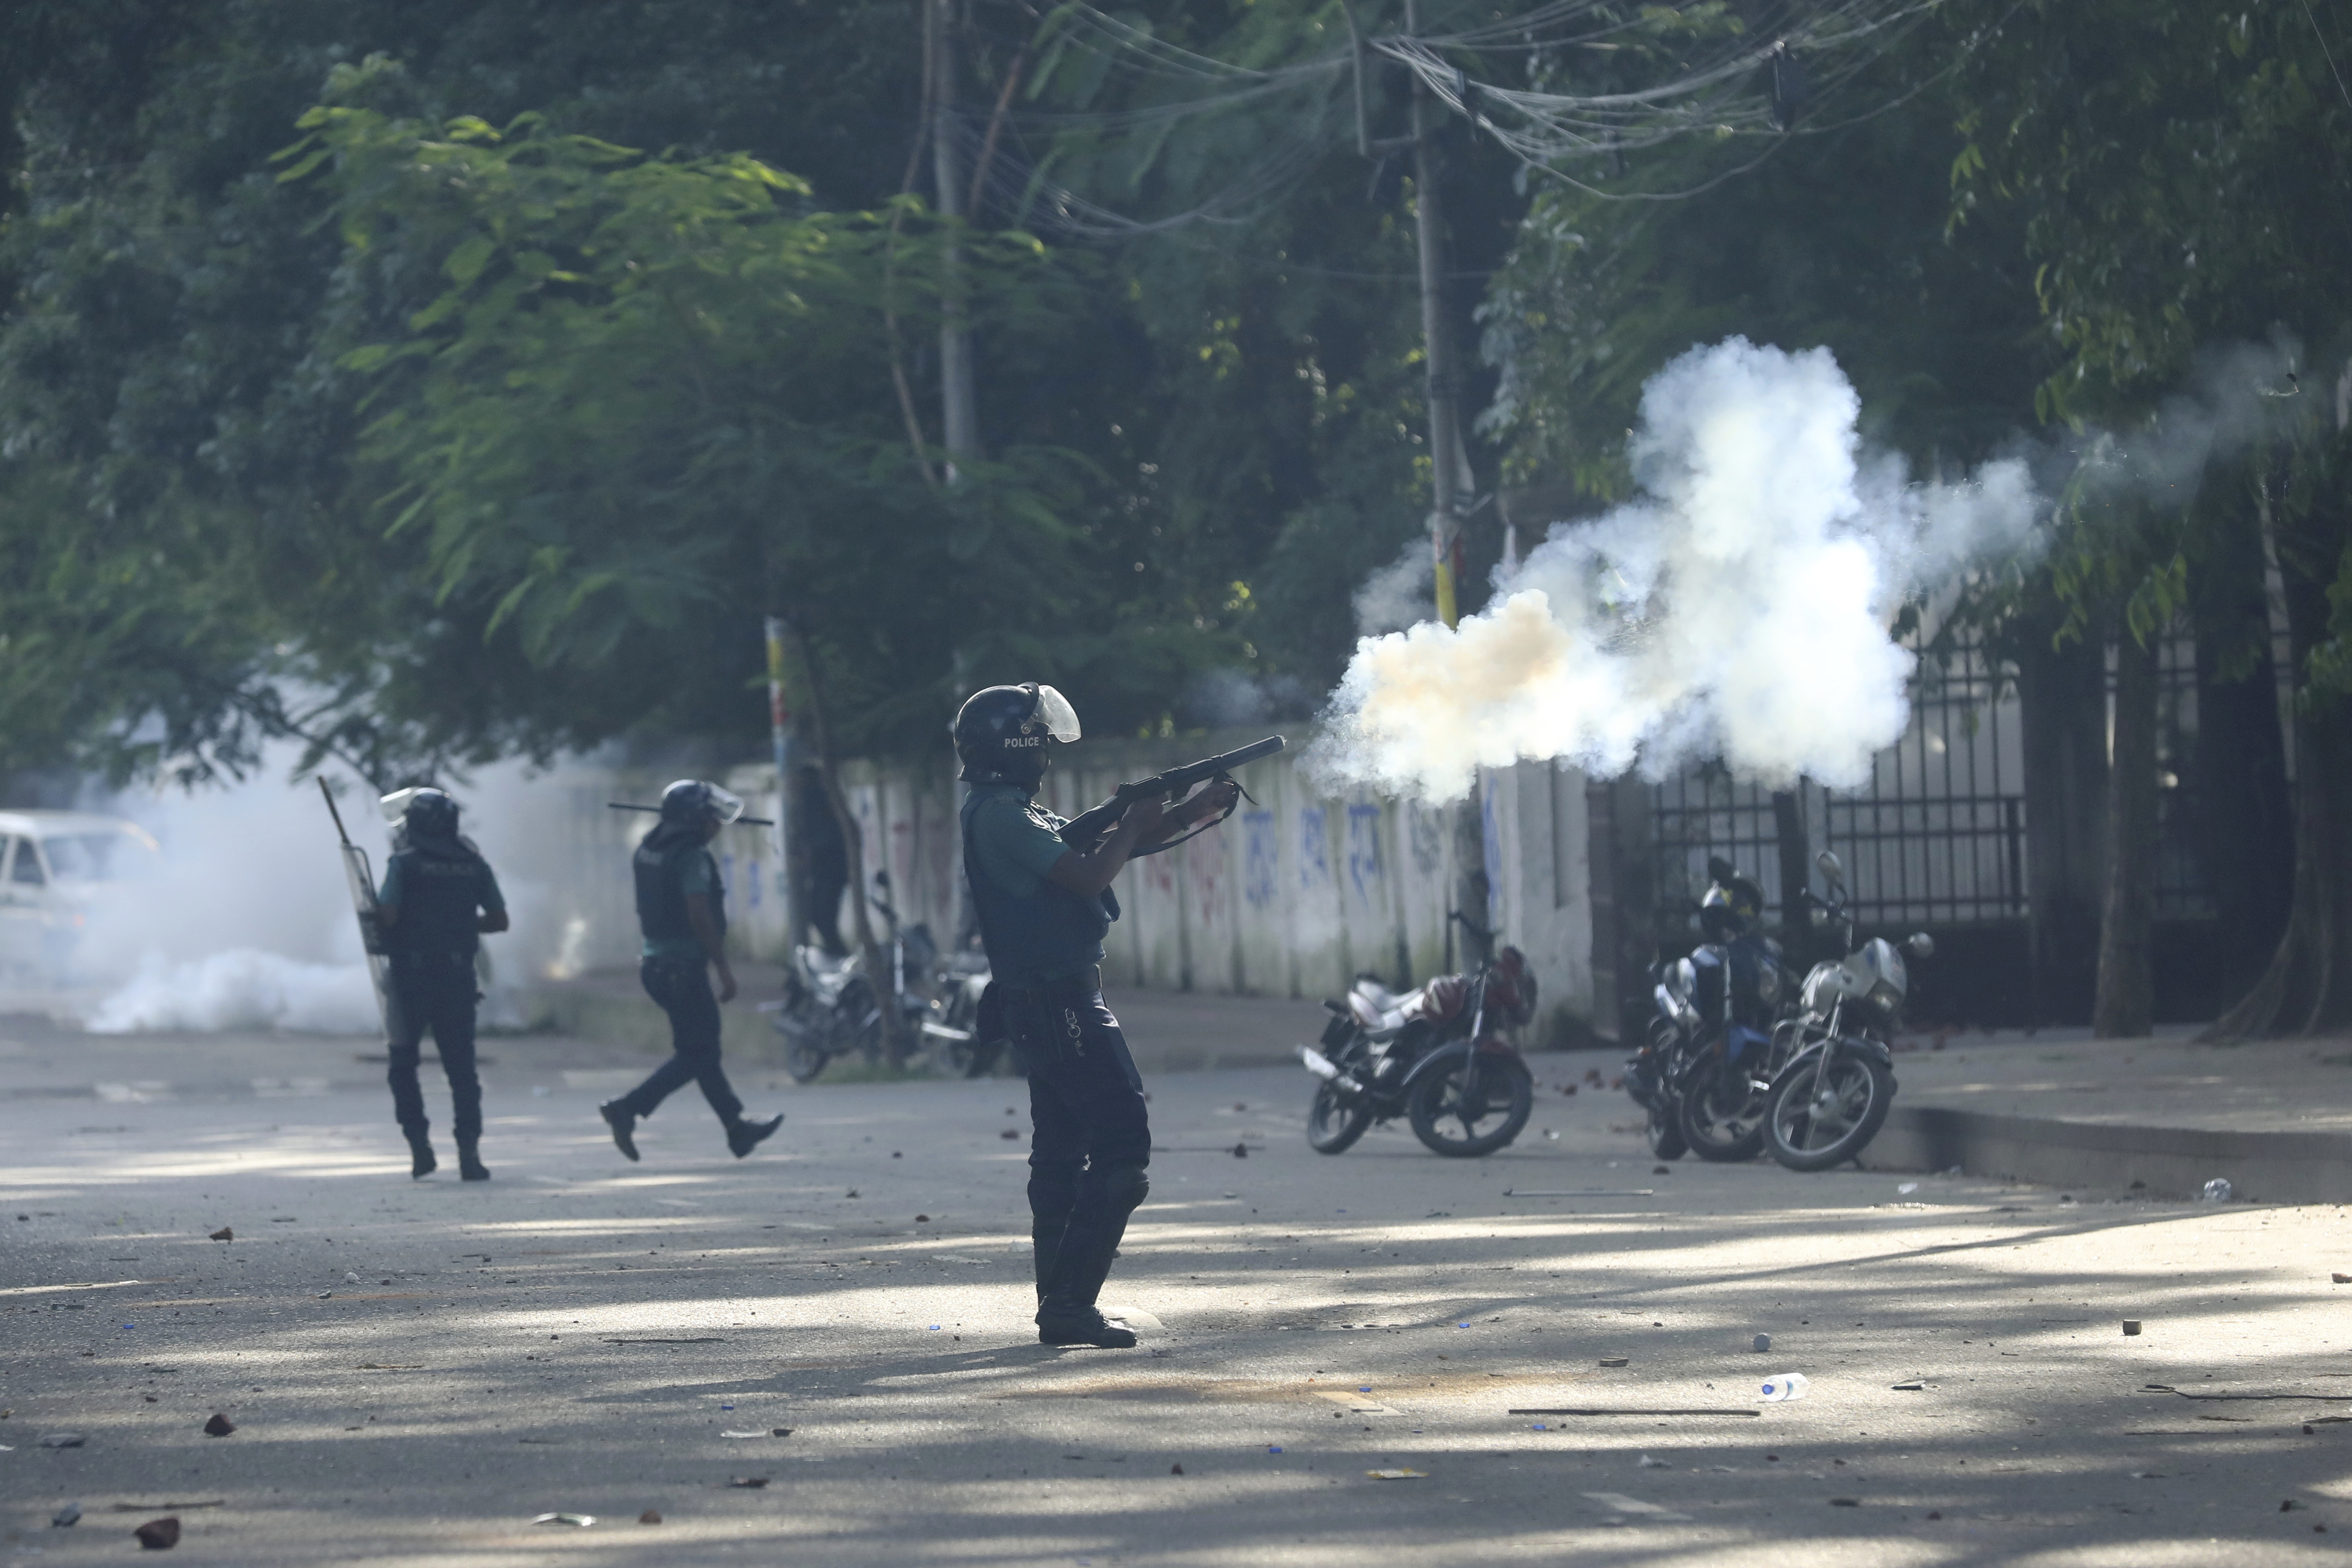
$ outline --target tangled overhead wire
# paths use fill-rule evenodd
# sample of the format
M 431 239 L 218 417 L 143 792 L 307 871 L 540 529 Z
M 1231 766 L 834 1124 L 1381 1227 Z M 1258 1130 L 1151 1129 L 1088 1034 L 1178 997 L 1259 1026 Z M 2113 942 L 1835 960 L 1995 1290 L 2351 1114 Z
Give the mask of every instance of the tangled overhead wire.
M 1029 46 L 1039 51 L 1026 107 L 999 116 L 1012 154 L 992 165 L 987 198 L 1015 221 L 1083 238 L 1116 238 L 1205 224 L 1241 224 L 1262 213 L 1349 140 L 1373 157 L 1410 145 L 1410 138 L 1371 139 L 1370 63 L 1385 62 L 1529 170 L 1609 199 L 1657 200 L 1694 194 L 1760 162 L 1785 135 L 1844 127 L 1910 97 L 1917 85 L 1880 104 L 1858 101 L 1862 76 L 1946 0 L 1775 0 L 1736 17 L 1716 6 L 1629 5 L 1622 0 L 1553 0 L 1516 15 L 1450 28 L 1419 28 L 1409 0 L 1402 31 L 1363 30 L 1349 0 L 1341 0 L 1349 37 L 1328 44 L 1321 20 L 1293 17 L 1289 35 L 1235 39 L 1223 59 L 1076 0 L 1052 11 Z M 1657 191 L 1623 183 L 1627 154 L 1694 136 L 1764 141 L 1760 154 L 1685 191 Z

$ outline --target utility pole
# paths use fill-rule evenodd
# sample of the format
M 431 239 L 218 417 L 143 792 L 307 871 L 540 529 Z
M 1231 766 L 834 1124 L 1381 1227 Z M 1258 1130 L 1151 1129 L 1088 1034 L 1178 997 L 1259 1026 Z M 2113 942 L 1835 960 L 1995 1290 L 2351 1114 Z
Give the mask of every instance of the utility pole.
M 970 329 L 961 293 L 961 246 L 951 234 L 945 252 L 940 350 L 943 444 L 948 455 L 947 471 L 950 484 L 956 478 L 956 459 L 976 457 L 980 448 Z M 965 218 L 963 150 L 956 112 L 960 55 L 955 0 L 927 0 L 931 28 L 935 77 L 932 134 L 938 213 L 952 222 Z
M 1432 492 L 1429 517 L 1435 605 L 1439 618 L 1451 629 L 1458 623 L 1463 559 L 1461 504 L 1471 485 L 1458 414 L 1461 382 L 1457 348 L 1447 308 L 1448 250 L 1442 194 L 1443 158 L 1435 139 L 1444 110 L 1416 72 L 1412 89 L 1409 143 L 1414 158 L 1414 208 L 1423 324 Z M 1476 779 L 1454 818 L 1455 909 L 1461 915 L 1465 956 L 1475 962 L 1491 956 L 1490 882 L 1486 872 L 1484 787 Z M 1365 50 L 1350 5 L 1346 13 L 1356 47 L 1357 125 L 1360 152 L 1368 157 L 1395 150 L 1399 142 L 1370 139 L 1365 89 Z M 1404 23 L 1407 34 L 1418 36 L 1416 0 L 1405 0 Z

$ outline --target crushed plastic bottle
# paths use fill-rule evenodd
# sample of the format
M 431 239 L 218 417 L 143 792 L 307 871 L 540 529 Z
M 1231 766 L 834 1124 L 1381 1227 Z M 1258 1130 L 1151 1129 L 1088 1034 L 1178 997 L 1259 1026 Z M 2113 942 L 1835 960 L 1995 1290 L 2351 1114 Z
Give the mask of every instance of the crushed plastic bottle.
M 2229 1202 L 2233 1197 L 2233 1186 L 2225 1178 L 2215 1177 L 2204 1184 L 2201 1194 L 2203 1200 L 2216 1202 Z
M 1761 1385 L 1761 1400 L 1768 1403 L 1793 1401 L 1806 1397 L 1810 1386 L 1808 1378 L 1802 1374 L 1790 1373 L 1767 1378 Z

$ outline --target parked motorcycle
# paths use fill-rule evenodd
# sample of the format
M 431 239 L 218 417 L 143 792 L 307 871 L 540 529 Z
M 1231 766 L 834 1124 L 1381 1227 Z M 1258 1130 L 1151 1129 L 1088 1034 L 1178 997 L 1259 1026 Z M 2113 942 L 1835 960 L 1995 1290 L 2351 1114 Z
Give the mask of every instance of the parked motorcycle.
M 1376 977 L 1360 976 L 1345 1001 L 1325 1001 L 1330 1016 L 1317 1047 L 1297 1047 L 1303 1065 L 1319 1080 L 1307 1118 L 1307 1142 L 1319 1153 L 1338 1155 L 1354 1145 L 1371 1125 L 1404 1115 L 1422 1144 L 1441 1155 L 1479 1157 L 1509 1145 L 1524 1128 L 1532 1111 L 1533 1077 L 1506 1033 L 1533 1019 L 1538 987 L 1520 951 L 1507 946 L 1472 973 L 1441 976 L 1410 993 L 1391 994 Z
M 1799 1171 L 1821 1171 L 1857 1157 L 1883 1126 L 1895 1092 L 1890 1040 L 1907 996 L 1907 972 L 1903 955 L 1931 957 L 1935 943 L 1925 932 L 1906 938 L 1901 950 L 1881 936 L 1855 946 L 1841 861 L 1826 850 L 1815 861 L 1831 888 L 1831 898 L 1811 904 L 1813 928 L 1834 940 L 1843 956 L 1814 965 L 1801 988 L 1801 1015 L 1784 1027 L 1785 1061 L 1776 1061 L 1763 1097 L 1762 1129 L 1765 1147 L 1780 1164 Z
M 1706 939 L 1686 956 L 1653 967 L 1654 1009 L 1643 1045 L 1625 1066 L 1627 1091 L 1647 1114 L 1646 1136 L 1654 1157 L 1671 1160 L 1693 1151 L 1708 1161 L 1733 1163 L 1752 1159 L 1761 1149 L 1764 1089 L 1781 1018 L 1788 993 L 1780 945 L 1760 931 L 1762 888 L 1720 857 L 1709 860 L 1710 889 L 1696 909 Z
M 812 1082 L 833 1059 L 857 1053 L 870 1064 L 881 1061 L 881 1007 L 859 954 L 833 955 L 816 944 L 797 945 L 785 980 L 785 995 L 772 1024 L 787 1041 L 785 1070 L 798 1082 Z M 932 989 L 940 959 L 936 945 L 926 924 L 903 925 L 890 899 L 887 872 L 876 873 L 873 905 L 887 925 L 891 995 L 909 1037 L 933 1014 Z
M 968 951 L 943 956 L 938 978 L 942 992 L 921 1024 L 922 1036 L 945 1074 L 975 1079 L 990 1075 L 1010 1042 L 995 1019 L 983 1019 L 980 1004 L 992 976 L 984 953 Z

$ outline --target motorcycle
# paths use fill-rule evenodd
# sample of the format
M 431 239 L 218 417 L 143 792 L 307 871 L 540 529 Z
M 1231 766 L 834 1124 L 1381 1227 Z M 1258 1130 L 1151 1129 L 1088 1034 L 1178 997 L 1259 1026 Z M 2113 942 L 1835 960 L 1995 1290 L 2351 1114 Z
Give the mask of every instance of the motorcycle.
M 1309 1108 L 1307 1140 L 1319 1153 L 1337 1155 L 1354 1145 L 1370 1126 L 1403 1114 L 1424 1146 L 1450 1157 L 1481 1157 L 1512 1143 L 1532 1113 L 1533 1077 L 1505 1032 L 1532 1019 L 1538 987 L 1519 950 L 1507 946 L 1471 974 L 1443 975 L 1403 995 L 1390 992 L 1376 977 L 1360 976 L 1345 1001 L 1325 1001 L 1329 1017 L 1317 1047 L 1297 1046 L 1303 1066 L 1321 1081 Z
M 1931 957 L 1936 945 L 1927 933 L 1915 933 L 1897 946 L 1880 936 L 1854 946 L 1854 925 L 1847 904 L 1842 862 L 1826 850 L 1815 860 L 1832 891 L 1828 901 L 1809 901 L 1813 928 L 1835 939 L 1835 949 L 1845 956 L 1814 965 L 1802 985 L 1801 1016 L 1784 1026 L 1785 1060 L 1777 1061 L 1763 1092 L 1762 1128 L 1765 1146 L 1776 1161 L 1795 1171 L 1822 1171 L 1857 1157 L 1885 1124 L 1895 1092 L 1890 1040 L 1909 988 L 1904 956 Z
M 784 1068 L 795 1082 L 812 1082 L 833 1059 L 858 1053 L 871 1065 L 881 1061 L 881 1007 L 859 954 L 833 955 L 814 943 L 795 946 L 782 1000 L 772 1021 L 787 1042 Z M 906 1036 L 913 1036 L 935 1009 L 928 991 L 935 980 L 939 954 L 927 924 L 902 925 L 890 897 L 887 872 L 877 872 L 873 905 L 887 925 L 892 1001 L 902 1020 Z
M 923 1037 L 945 1074 L 976 1079 L 990 1075 L 1010 1042 L 1000 1028 L 984 1028 L 980 1004 L 992 976 L 984 953 L 969 951 L 943 956 L 938 978 L 946 994 L 933 1002 L 920 1027 Z
M 1629 1093 L 1646 1112 L 1645 1135 L 1654 1157 L 1671 1161 L 1690 1151 L 1711 1162 L 1736 1163 L 1751 1159 L 1763 1148 L 1763 1086 L 1779 1044 L 1787 978 L 1780 945 L 1753 925 L 1762 902 L 1761 889 L 1717 857 L 1708 865 L 1712 887 L 1698 910 L 1709 938 L 1684 957 L 1652 967 L 1654 1010 L 1643 1046 L 1626 1064 L 1624 1081 Z

